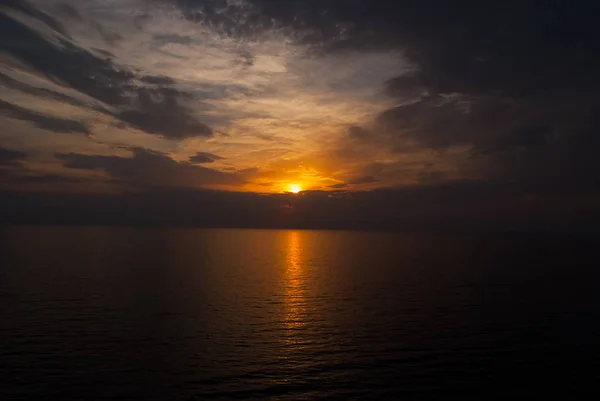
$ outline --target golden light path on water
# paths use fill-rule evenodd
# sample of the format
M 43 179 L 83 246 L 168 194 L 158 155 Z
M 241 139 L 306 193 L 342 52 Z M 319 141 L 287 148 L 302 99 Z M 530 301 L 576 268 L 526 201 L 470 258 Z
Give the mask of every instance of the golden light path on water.
M 310 313 L 309 308 L 310 297 L 307 280 L 307 276 L 303 262 L 303 234 L 299 231 L 286 231 L 284 240 L 286 247 L 286 262 L 283 286 L 284 308 L 282 320 L 283 328 L 281 342 L 284 345 L 285 353 L 282 357 L 293 363 L 298 363 L 301 358 L 300 352 L 311 344 L 309 329 L 309 320 L 306 315 Z

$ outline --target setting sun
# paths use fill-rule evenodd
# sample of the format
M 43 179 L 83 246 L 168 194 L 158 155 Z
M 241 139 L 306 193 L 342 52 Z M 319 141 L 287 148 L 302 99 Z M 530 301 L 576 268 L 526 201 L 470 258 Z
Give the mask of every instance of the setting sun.
M 290 184 L 288 188 L 289 192 L 296 194 L 300 192 L 301 190 L 301 186 L 297 184 Z

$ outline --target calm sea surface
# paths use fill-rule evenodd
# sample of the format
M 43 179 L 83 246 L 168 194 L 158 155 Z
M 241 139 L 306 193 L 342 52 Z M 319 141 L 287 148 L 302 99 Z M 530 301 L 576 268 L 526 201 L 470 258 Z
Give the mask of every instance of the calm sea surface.
M 247 399 L 267 400 L 354 399 L 465 399 L 526 398 L 600 399 L 600 237 L 556 235 L 423 236 L 409 234 L 313 231 L 93 228 L 17 228 L 0 229 L 0 400 L 174 400 Z

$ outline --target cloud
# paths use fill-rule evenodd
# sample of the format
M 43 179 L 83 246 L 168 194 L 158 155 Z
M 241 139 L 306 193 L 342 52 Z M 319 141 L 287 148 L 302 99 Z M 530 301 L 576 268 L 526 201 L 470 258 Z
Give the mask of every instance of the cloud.
M 101 182 L 108 183 L 109 180 L 97 177 L 69 175 L 62 172 L 56 172 L 40 171 L 30 166 L 28 162 L 33 158 L 25 152 L 13 150 L 0 147 L 0 191 L 14 192 L 27 191 L 55 191 L 64 190 L 68 186 L 73 186 L 70 188 L 87 189 L 95 183 Z
M 0 86 L 18 91 L 30 95 L 44 99 L 51 100 L 83 108 L 95 108 L 99 111 L 106 113 L 108 113 L 108 111 L 96 105 L 91 104 L 62 93 L 52 90 L 31 85 L 20 81 L 0 72 Z
M 477 1 L 449 8 L 444 0 L 429 0 L 416 3 L 402 1 L 370 3 L 366 1 L 325 0 L 321 1 L 292 0 L 285 2 L 274 0 L 250 0 L 263 14 L 292 29 L 314 31 L 313 35 L 306 35 L 305 40 L 327 44 L 327 51 L 346 51 L 350 49 L 404 49 L 419 70 L 413 72 L 411 80 L 400 79 L 406 85 L 398 86 L 403 92 L 406 86 L 415 88 L 424 87 L 432 94 L 456 92 L 474 94 L 487 93 L 499 90 L 504 93 L 520 93 L 542 89 L 547 86 L 568 83 L 597 81 L 597 77 L 588 73 L 597 67 L 598 60 L 590 55 L 597 54 L 600 46 L 596 40 L 600 29 L 595 22 L 596 4 L 590 2 L 574 5 L 567 2 L 555 2 L 551 4 L 532 2 L 500 2 L 492 4 Z M 202 4 L 190 0 L 184 4 Z M 530 20 L 532 15 L 536 16 L 535 23 Z M 585 74 L 573 75 L 577 71 Z
M 351 139 L 359 141 L 367 140 L 369 135 L 362 127 L 356 126 L 350 126 L 348 130 L 348 137 Z
M 2 5 L 7 8 L 15 10 L 38 20 L 43 23 L 49 27 L 53 30 L 63 35 L 67 36 L 67 33 L 63 25 L 47 14 L 31 5 L 30 3 L 24 0 L 4 0 Z
M 244 181 L 242 174 L 228 173 L 202 167 L 186 162 L 177 162 L 165 154 L 138 148 L 132 150 L 132 157 L 93 155 L 88 155 L 72 153 L 55 155 L 58 159 L 64 162 L 64 166 L 72 169 L 95 170 L 104 170 L 112 177 L 135 187 L 151 187 L 156 186 L 179 187 L 192 187 L 229 186 L 242 185 Z
M 182 11 L 186 19 L 198 24 L 210 24 L 218 34 L 233 37 L 239 37 L 252 40 L 262 33 L 275 27 L 273 23 L 253 2 L 247 1 L 240 1 L 234 2 L 218 0 L 216 1 L 205 1 L 183 0 L 174 2 Z
M 45 191 L 59 191 L 64 189 L 63 185 L 68 185 L 79 190 L 85 189 L 97 182 L 109 183 L 107 180 L 91 180 L 90 177 L 81 177 L 50 173 L 43 173 L 32 171 L 26 168 L 18 168 L 11 170 L 0 170 L 1 186 L 3 189 L 10 188 L 15 192 L 19 192 L 23 190 L 36 191 L 42 189 Z
M 173 139 L 181 139 L 198 136 L 210 137 L 213 134 L 211 129 L 191 116 L 188 109 L 180 105 L 178 98 L 182 97 L 179 92 L 171 88 L 160 87 L 152 89 L 137 89 L 137 100 L 132 108 L 123 111 L 116 114 L 121 120 L 148 133 L 158 134 Z
M 354 185 L 368 184 L 373 183 L 374 183 L 380 180 L 373 176 L 364 176 L 352 180 L 348 183 Z
M 479 172 L 482 178 L 490 182 L 508 183 L 532 194 L 559 194 L 572 196 L 600 192 L 600 162 L 596 156 L 600 150 L 600 124 L 598 126 L 558 135 L 550 132 L 545 127 L 536 127 L 519 133 L 515 140 L 507 145 L 502 144 L 482 154 L 477 152 L 469 161 L 468 167 Z
M 0 166 L 5 165 L 10 165 L 14 163 L 22 160 L 26 158 L 27 154 L 23 152 L 7 149 L 0 147 Z
M 189 158 L 189 162 L 198 164 L 207 163 L 212 163 L 223 158 L 217 155 L 209 153 L 203 152 L 199 152 Z
M 33 192 L 29 193 L 0 191 L 0 222 L 40 223 L 49 224 L 64 223 L 118 225 L 176 225 L 208 227 L 316 228 L 381 229 L 432 231 L 448 230 L 453 232 L 512 230 L 594 230 L 600 222 L 600 214 L 594 204 L 598 197 L 586 196 L 565 199 L 559 196 L 534 197 L 510 187 L 477 181 L 461 181 L 450 183 L 361 192 L 335 191 L 307 191 L 301 197 L 282 194 L 265 195 L 250 193 L 197 190 L 168 187 L 157 187 L 108 195 L 95 195 Z
M 186 36 L 177 34 L 163 34 L 161 35 L 155 35 L 153 38 L 158 41 L 166 43 L 174 43 L 182 45 L 188 45 L 193 43 L 195 41 L 190 36 Z
M 446 173 L 461 170 L 462 178 L 475 177 L 491 180 L 531 182 L 532 172 L 557 188 L 568 187 L 572 181 L 595 181 L 595 164 L 588 156 L 590 146 L 596 150 L 597 144 L 582 145 L 581 137 L 600 135 L 597 129 L 597 99 L 600 94 L 600 59 L 594 56 L 600 53 L 600 27 L 595 21 L 596 5 L 592 3 L 574 5 L 567 2 L 543 3 L 530 2 L 470 3 L 468 7 L 450 7 L 442 0 L 425 1 L 416 4 L 399 1 L 374 4 L 364 1 L 351 2 L 340 0 L 279 2 L 267 0 L 250 1 L 277 24 L 299 32 L 312 31 L 301 38 L 327 54 L 337 54 L 354 51 L 364 54 L 381 49 L 402 51 L 411 65 L 401 65 L 393 78 L 386 81 L 382 90 L 397 103 L 370 122 L 350 129 L 339 149 L 365 152 L 381 157 L 401 171 L 408 154 L 416 155 L 430 149 L 441 159 L 460 148 L 462 153 L 455 153 L 453 164 L 442 166 L 448 171 L 427 172 L 428 159 L 422 161 L 423 177 L 428 179 L 454 176 Z M 551 162 L 560 154 L 560 162 Z
M 88 135 L 92 134 L 91 133 L 87 126 L 82 122 L 44 115 L 1 100 L 0 101 L 0 111 L 13 118 L 30 122 L 40 128 L 50 131 L 60 133 L 78 133 Z
M 240 170 L 271 164 L 275 150 L 281 155 L 292 152 L 309 156 L 321 150 L 329 139 L 339 135 L 342 126 L 357 125 L 391 103 L 380 90 L 380 84 L 395 75 L 395 67 L 403 63 L 402 53 L 388 52 L 333 54 L 319 53 L 292 30 L 272 21 L 262 10 L 262 6 L 245 1 L 225 2 L 170 2 L 184 8 L 182 14 L 165 2 L 132 0 L 125 5 L 109 6 L 102 0 L 79 2 L 66 0 L 66 8 L 57 2 L 34 1 L 46 18 L 62 23 L 70 36 L 63 35 L 28 14 L 11 11 L 3 15 L 9 24 L 5 25 L 7 34 L 26 46 L 14 46 L 10 40 L 0 43 L 22 69 L 25 63 L 30 74 L 12 71 L 5 73 L 14 81 L 9 101 L 20 104 L 31 99 L 47 113 L 53 101 L 76 106 L 71 108 L 62 107 L 62 117 L 74 111 L 81 117 L 85 108 L 93 112 L 84 120 L 92 127 L 95 140 L 157 149 L 170 153 L 193 147 L 223 156 Z M 104 31 L 118 33 L 122 38 L 109 44 L 98 33 L 92 21 L 102 24 Z M 46 76 L 51 84 L 40 87 L 29 80 L 33 74 Z M 138 131 L 159 136 L 150 143 Z M 165 142 L 158 144 L 163 139 L 179 141 L 181 145 Z M 140 19 L 131 13 L 132 8 L 140 12 Z M 190 152 L 175 155 L 179 159 Z M 228 137 L 213 134 L 226 132 Z M 124 139 L 114 140 L 118 133 Z M 314 140 L 321 134 L 324 140 Z
M 51 30 L 52 36 L 47 35 L 8 13 L 0 13 L 0 50 L 31 67 L 36 71 L 52 79 L 94 99 L 98 104 L 89 107 L 101 110 L 136 128 L 152 134 L 162 135 L 166 138 L 181 139 L 198 136 L 207 137 L 212 135 L 211 129 L 200 121 L 185 104 L 192 96 L 175 88 L 173 79 L 162 76 L 142 75 L 132 68 L 121 66 L 97 52 L 83 48 L 69 38 L 56 20 L 47 14 L 30 6 L 20 6 L 20 2 L 12 2 L 7 5 L 17 11 L 42 22 Z M 51 98 L 55 100 L 83 106 L 67 96 L 36 88 L 11 78 L 4 78 L 3 83 L 30 94 Z
M 292 180 L 331 192 L 308 192 L 293 209 L 298 221 L 318 225 L 319 218 L 328 224 L 382 225 L 392 213 L 394 224 L 443 221 L 459 224 L 493 219 L 493 212 L 526 219 L 527 213 L 542 216 L 527 199 L 542 199 L 560 210 L 592 199 L 599 190 L 600 122 L 598 118 L 600 31 L 590 4 L 523 2 L 471 2 L 451 8 L 442 0 L 380 2 L 336 0 L 256 0 L 216 1 L 193 0 L 108 2 L 101 0 L 54 2 L 37 1 L 38 8 L 12 0 L 0 15 L 0 48 L 7 57 L 2 59 L 0 75 L 4 113 L 50 131 L 93 133 L 94 145 L 83 145 L 84 136 L 68 136 L 72 142 L 54 151 L 67 168 L 82 174 L 103 173 L 131 188 L 149 190 L 163 202 L 181 195 L 193 203 L 229 202 L 219 218 L 229 222 L 227 214 L 239 207 L 238 218 L 268 217 L 287 198 L 267 198 L 207 192 L 184 193 L 183 187 L 277 190 Z M 391 191 L 356 192 L 364 188 L 394 187 Z M 39 144 L 33 133 L 25 141 L 32 150 Z M 19 144 L 24 136 L 9 132 L 6 137 Z M 122 153 L 134 143 L 138 146 L 128 157 Z M 153 135 L 151 143 L 140 131 Z M 211 218 L 199 213 L 199 222 Z M 110 138 L 112 149 L 101 142 Z
M 518 150 L 526 150 L 543 149 L 547 147 L 554 136 L 553 129 L 547 126 L 531 126 L 520 128 L 516 131 L 508 134 L 495 142 L 490 142 L 485 148 L 477 147 L 473 150 L 476 153 L 487 155 L 498 152 Z

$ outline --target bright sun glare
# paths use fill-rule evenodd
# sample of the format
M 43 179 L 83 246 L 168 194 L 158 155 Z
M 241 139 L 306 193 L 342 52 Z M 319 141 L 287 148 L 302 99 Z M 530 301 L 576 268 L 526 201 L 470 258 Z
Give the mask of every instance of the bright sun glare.
M 288 188 L 289 190 L 289 192 L 296 194 L 300 192 L 301 190 L 301 186 L 297 184 L 290 184 Z

